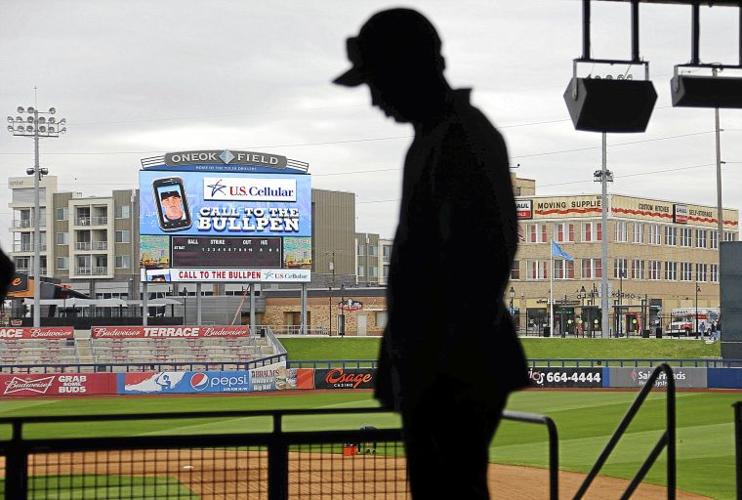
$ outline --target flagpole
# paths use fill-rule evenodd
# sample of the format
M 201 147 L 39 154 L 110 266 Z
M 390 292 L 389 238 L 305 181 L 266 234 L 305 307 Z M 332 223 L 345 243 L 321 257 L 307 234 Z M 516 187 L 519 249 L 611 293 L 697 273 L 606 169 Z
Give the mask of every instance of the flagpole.
M 550 335 L 552 338 L 555 336 L 554 327 L 554 314 L 553 287 L 554 261 L 554 253 L 553 240 L 552 238 L 550 248 L 550 270 L 549 274 L 550 280 L 550 293 L 549 300 L 550 310 L 549 327 Z

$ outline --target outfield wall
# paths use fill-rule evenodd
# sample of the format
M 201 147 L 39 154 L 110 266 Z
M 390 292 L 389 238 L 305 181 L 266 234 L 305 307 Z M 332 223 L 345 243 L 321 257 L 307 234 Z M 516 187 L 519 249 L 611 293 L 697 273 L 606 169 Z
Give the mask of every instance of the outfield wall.
M 376 376 L 376 368 L 287 368 L 284 361 L 253 369 L 234 371 L 160 371 L 116 373 L 4 374 L 0 374 L 0 398 L 53 396 L 58 397 L 113 395 L 187 394 L 208 393 L 212 394 L 266 392 L 293 390 L 326 390 L 373 389 Z M 533 388 L 638 388 L 643 386 L 654 369 L 645 367 L 625 368 L 620 367 L 582 368 L 533 367 L 528 370 Z M 683 389 L 742 389 L 742 368 L 713 368 L 679 367 L 673 369 L 676 388 Z M 667 387 L 667 379 L 663 372 L 656 381 L 655 388 Z

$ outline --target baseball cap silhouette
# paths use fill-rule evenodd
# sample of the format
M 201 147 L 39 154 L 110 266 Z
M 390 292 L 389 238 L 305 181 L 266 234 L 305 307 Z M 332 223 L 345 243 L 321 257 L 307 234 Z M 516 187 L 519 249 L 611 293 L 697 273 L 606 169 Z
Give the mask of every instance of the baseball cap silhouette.
M 335 84 L 353 87 L 367 82 L 369 77 L 382 71 L 393 72 L 398 71 L 409 72 L 416 68 L 428 68 L 439 63 L 442 71 L 440 53 L 441 41 L 434 27 L 427 18 L 415 10 L 402 8 L 396 8 L 378 12 L 369 18 L 361 28 L 359 34 L 346 40 L 347 55 L 352 64 L 350 69 L 333 80 Z

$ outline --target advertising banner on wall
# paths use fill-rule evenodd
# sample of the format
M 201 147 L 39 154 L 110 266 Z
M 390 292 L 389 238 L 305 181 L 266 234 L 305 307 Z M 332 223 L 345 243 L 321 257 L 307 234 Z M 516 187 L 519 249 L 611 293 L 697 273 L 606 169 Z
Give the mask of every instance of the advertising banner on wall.
M 26 327 L 0 327 L 0 341 L 7 340 L 38 339 L 62 340 L 74 338 L 74 327 L 42 327 L 38 328 Z
M 249 325 L 239 325 L 237 326 L 124 326 L 102 326 L 92 327 L 91 332 L 91 338 L 117 338 L 121 339 L 130 338 L 211 338 L 215 337 L 226 338 L 249 337 Z
M 147 281 L 176 282 L 212 281 L 225 282 L 235 282 L 239 283 L 252 282 L 258 283 L 263 282 L 279 283 L 308 282 L 311 278 L 311 271 L 300 269 L 293 270 L 289 269 L 255 269 L 245 270 L 210 268 L 191 269 L 172 269 L 146 270 L 146 274 L 142 274 L 142 279 Z
M 110 373 L 93 373 L 81 374 L 66 373 L 62 374 L 0 374 L 0 395 L 16 397 L 63 396 L 95 395 L 111 395 L 116 394 L 116 374 Z
M 376 369 L 370 368 L 334 368 L 330 369 L 314 369 L 314 384 L 316 389 L 369 389 L 374 387 L 376 375 Z
M 175 393 L 185 394 L 200 393 L 250 392 L 250 377 L 248 371 L 207 371 L 203 372 L 185 371 L 178 372 L 158 372 L 118 373 L 117 388 L 118 394 L 152 394 Z
M 598 388 L 603 386 L 603 368 L 577 368 L 567 367 L 563 368 L 549 367 L 531 367 L 528 372 L 532 387 L 543 388 Z
M 622 367 L 617 367 L 613 368 L 608 368 L 607 387 L 617 388 L 632 387 L 640 387 L 645 384 L 654 369 L 650 367 L 638 367 L 634 368 Z M 707 388 L 707 368 L 699 368 L 693 367 L 689 368 L 679 367 L 673 367 L 675 388 Z M 663 371 L 655 382 L 655 387 L 660 388 L 667 386 L 667 377 Z
M 306 368 L 287 368 L 285 361 L 267 365 L 249 370 L 251 383 L 251 390 L 256 392 L 269 391 L 298 390 L 308 390 L 314 388 L 314 370 Z

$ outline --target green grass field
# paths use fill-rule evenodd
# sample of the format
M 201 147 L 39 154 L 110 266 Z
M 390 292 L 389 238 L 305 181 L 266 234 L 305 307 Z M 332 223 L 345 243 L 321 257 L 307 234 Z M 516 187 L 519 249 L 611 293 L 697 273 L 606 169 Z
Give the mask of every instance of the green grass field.
M 706 344 L 702 341 L 679 339 L 572 339 L 550 338 L 527 338 L 521 340 L 528 357 L 561 359 L 568 358 L 595 358 L 604 359 L 627 358 L 681 359 L 696 358 L 720 358 L 720 343 Z M 280 340 L 287 349 L 290 360 L 297 361 L 308 360 L 377 359 L 380 342 L 379 338 L 336 338 L 281 338 Z
M 717 498 L 734 498 L 734 464 L 732 403 L 742 398 L 739 393 L 681 392 L 678 396 L 678 484 L 681 489 Z M 29 415 L 89 415 L 129 412 L 171 412 L 216 409 L 321 408 L 374 407 L 375 403 L 368 392 L 338 392 L 334 393 L 299 393 L 263 396 L 253 395 L 242 397 L 155 397 L 52 400 L 48 399 L 32 401 L 15 400 L 0 402 L 0 416 Z M 560 435 L 560 463 L 563 470 L 587 472 L 635 395 L 629 392 L 589 391 L 525 391 L 512 396 L 507 409 L 547 414 L 556 420 Z M 54 424 L 31 426 L 25 437 L 70 437 L 88 435 L 108 436 L 237 432 L 269 432 L 272 424 L 265 418 L 193 420 L 134 421 L 125 423 Z M 664 411 L 663 394 L 650 395 L 642 411 L 603 470 L 604 474 L 625 478 L 632 476 L 662 431 Z M 546 429 L 535 425 L 504 422 L 493 444 L 492 457 L 494 462 L 542 467 L 547 465 Z M 286 422 L 285 430 L 334 429 L 356 429 L 366 424 L 384 427 L 400 425 L 398 418 L 393 414 L 362 415 L 320 417 L 293 417 Z M 658 484 L 664 483 L 664 460 L 649 472 L 647 481 Z M 8 429 L 4 429 L 2 438 L 7 438 Z

